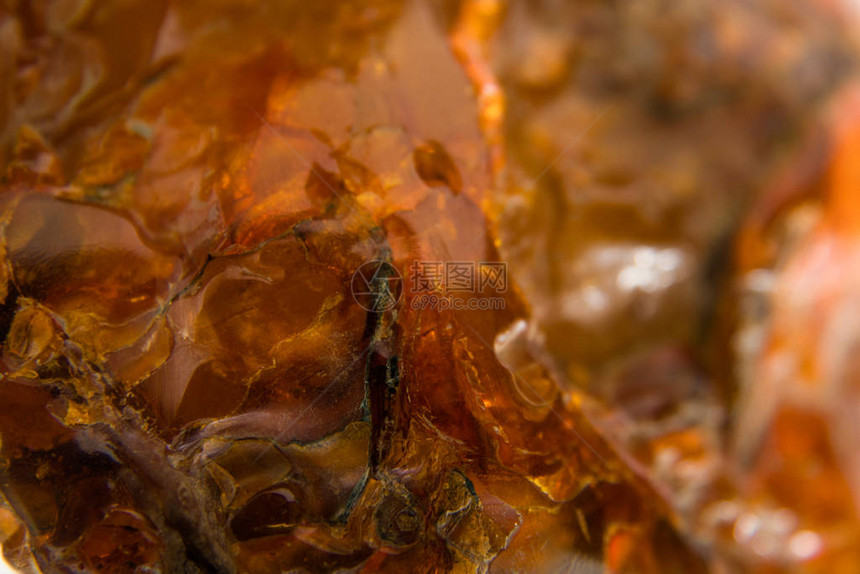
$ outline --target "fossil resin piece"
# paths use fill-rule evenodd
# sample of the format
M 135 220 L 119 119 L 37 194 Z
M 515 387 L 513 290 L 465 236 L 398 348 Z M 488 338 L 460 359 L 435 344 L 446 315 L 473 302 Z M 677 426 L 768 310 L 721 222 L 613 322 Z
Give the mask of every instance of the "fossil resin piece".
M 212 0 L 38 0 L 3 2 L 0 11 L 0 539 L 5 560 L 20 572 L 95 573 L 469 572 L 538 573 L 857 572 L 860 567 L 855 407 L 858 275 L 858 89 L 850 87 L 855 57 L 847 11 L 825 0 L 569 2 L 512 0 Z

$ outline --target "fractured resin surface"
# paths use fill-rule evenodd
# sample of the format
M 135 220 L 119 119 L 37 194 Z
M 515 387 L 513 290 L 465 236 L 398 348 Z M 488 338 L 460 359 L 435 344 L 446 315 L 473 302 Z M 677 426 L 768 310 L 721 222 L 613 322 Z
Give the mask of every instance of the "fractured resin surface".
M 385 572 L 610 573 L 858 572 L 860 477 L 855 453 L 858 232 L 860 89 L 852 86 L 856 53 L 848 11 L 824 0 L 626 2 L 493 0 L 152 1 L 37 0 L 2 3 L 0 14 L 0 541 L 6 560 L 22 572 L 177 573 Z M 421 265 L 446 263 L 507 271 L 432 307 L 417 288 Z

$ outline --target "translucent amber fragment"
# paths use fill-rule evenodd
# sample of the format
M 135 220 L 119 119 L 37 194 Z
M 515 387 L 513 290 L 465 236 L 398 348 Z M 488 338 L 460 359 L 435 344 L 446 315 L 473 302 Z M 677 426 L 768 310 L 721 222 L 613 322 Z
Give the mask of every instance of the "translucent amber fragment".
M 4 3 L 0 12 L 0 539 L 6 562 L 22 572 L 281 574 L 285 572 L 694 574 L 700 572 L 855 572 L 858 568 L 858 472 L 853 421 L 858 274 L 858 122 L 852 19 L 837 3 L 806 0 L 631 2 L 492 0 L 212 0 L 60 0 Z

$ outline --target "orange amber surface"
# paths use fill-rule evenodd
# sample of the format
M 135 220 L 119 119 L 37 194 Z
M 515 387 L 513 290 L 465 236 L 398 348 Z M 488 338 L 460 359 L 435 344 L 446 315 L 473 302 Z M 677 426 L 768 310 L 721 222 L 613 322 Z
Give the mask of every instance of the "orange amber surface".
M 524 0 L 6 0 L 0 6 L 0 539 L 6 563 L 25 573 L 584 573 L 639 574 L 860 573 L 860 458 L 857 453 L 860 367 L 860 95 L 853 11 L 835 0 L 534 1 Z

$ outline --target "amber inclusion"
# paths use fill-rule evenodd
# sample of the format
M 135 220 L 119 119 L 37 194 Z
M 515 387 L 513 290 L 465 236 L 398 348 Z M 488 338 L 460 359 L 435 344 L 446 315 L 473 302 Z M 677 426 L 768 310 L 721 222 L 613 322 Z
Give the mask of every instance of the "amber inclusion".
M 656 574 L 813 572 L 850 574 L 860 569 L 856 408 L 858 174 L 853 158 L 860 147 L 855 32 L 848 9 L 824 0 L 555 1 L 499 0 L 146 1 L 38 0 L 0 5 L 0 542 L 6 561 L 22 572 L 105 573 L 455 572 Z M 418 262 L 506 263 L 507 286 L 457 294 L 462 302 L 491 297 L 502 303 L 490 309 L 422 307 L 409 286 Z M 370 261 L 374 271 L 357 299 L 355 273 Z

